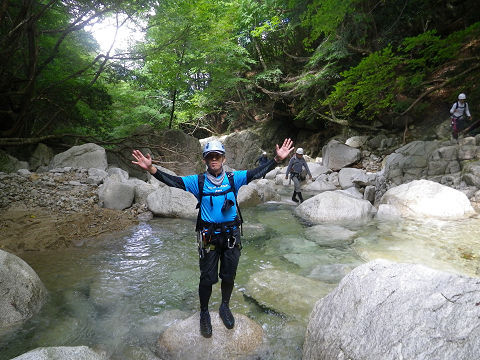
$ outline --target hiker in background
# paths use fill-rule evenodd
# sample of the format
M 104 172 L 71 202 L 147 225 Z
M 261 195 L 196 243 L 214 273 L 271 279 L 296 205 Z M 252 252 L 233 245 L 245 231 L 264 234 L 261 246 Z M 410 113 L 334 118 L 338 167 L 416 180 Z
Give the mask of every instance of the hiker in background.
M 212 326 L 208 306 L 212 291 L 212 285 L 218 282 L 218 277 L 222 278 L 221 285 L 222 300 L 219 309 L 220 318 L 228 329 L 232 329 L 235 323 L 233 315 L 230 310 L 229 303 L 233 288 L 241 251 L 240 228 L 242 221 L 237 202 L 237 194 L 240 187 L 249 183 L 253 180 L 259 178 L 274 168 L 289 155 L 293 148 L 293 142 L 289 139 L 285 139 L 281 147 L 276 145 L 275 157 L 264 164 L 254 169 L 229 172 L 224 170 L 225 154 L 225 147 L 219 140 L 208 141 L 203 150 L 203 160 L 207 167 L 207 171 L 199 175 L 192 175 L 180 177 L 165 173 L 153 166 L 150 154 L 144 155 L 138 150 L 134 150 L 131 156 L 135 159 L 132 163 L 147 171 L 153 176 L 167 185 L 190 192 L 197 198 L 199 210 L 196 227 L 199 255 L 200 278 L 199 285 L 200 313 L 200 333 L 207 338 L 212 337 Z
M 307 164 L 303 156 L 304 153 L 303 148 L 297 148 L 296 153 L 292 157 L 289 162 L 286 172 L 286 179 L 288 179 L 289 173 L 291 179 L 294 183 L 294 191 L 291 199 L 295 202 L 303 202 L 303 197 L 300 191 L 300 183 L 303 179 L 301 178 L 302 170 L 304 167 L 311 180 L 312 176 Z M 299 199 L 296 198 L 298 194 Z
M 269 161 L 267 157 L 267 152 L 263 151 L 261 156 L 255 161 L 255 166 L 258 162 L 258 166 L 266 165 L 265 164 Z M 265 178 L 266 174 L 262 176 Z
M 452 137 L 455 139 L 457 139 L 460 132 L 466 128 L 466 123 L 465 118 L 472 119 L 469 109 L 468 104 L 466 101 L 466 96 L 463 92 L 458 95 L 458 101 L 453 104 L 450 110 L 451 117 Z

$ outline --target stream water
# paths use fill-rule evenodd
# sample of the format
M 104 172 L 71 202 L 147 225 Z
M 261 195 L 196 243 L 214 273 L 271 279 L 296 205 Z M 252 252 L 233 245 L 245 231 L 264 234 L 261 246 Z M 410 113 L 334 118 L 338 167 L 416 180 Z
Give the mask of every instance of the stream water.
M 198 257 L 193 229 L 195 223 L 190 220 L 156 218 L 146 223 L 142 223 L 122 233 L 113 234 L 100 240 L 88 241 L 76 248 L 23 254 L 22 258 L 36 271 L 49 291 L 48 301 L 40 313 L 15 331 L 0 338 L 0 360 L 7 360 L 38 347 L 87 345 L 97 350 L 102 350 L 112 359 L 152 359 L 156 340 L 161 332 L 174 322 L 192 315 L 198 308 Z M 340 226 L 327 226 L 317 229 L 318 238 L 324 237 L 326 241 L 312 241 L 311 228 L 292 215 L 294 205 L 290 200 L 280 201 L 242 210 L 245 222 L 242 255 L 231 304 L 233 312 L 245 314 L 263 327 L 268 348 L 261 359 L 301 359 L 308 314 L 293 317 L 261 305 L 244 292 L 251 275 L 270 269 L 322 281 L 329 291 L 335 287 L 341 277 L 340 272 L 375 258 L 385 258 L 393 261 L 422 263 L 433 268 L 474 276 L 479 273 L 480 237 L 480 222 L 478 218 L 459 221 L 438 221 L 422 222 L 406 220 L 395 222 L 379 222 L 373 220 L 365 224 L 344 224 Z M 221 296 L 218 283 L 213 290 L 210 309 L 216 311 Z M 345 242 L 345 230 L 348 234 Z

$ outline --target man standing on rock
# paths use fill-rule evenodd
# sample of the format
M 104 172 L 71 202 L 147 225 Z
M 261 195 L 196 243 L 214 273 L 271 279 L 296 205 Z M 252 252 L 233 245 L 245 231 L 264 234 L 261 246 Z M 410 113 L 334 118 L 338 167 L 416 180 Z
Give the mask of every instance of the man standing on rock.
M 208 308 L 208 304 L 212 291 L 212 285 L 218 282 L 218 275 L 222 279 L 221 286 L 222 300 L 219 310 L 219 314 L 225 326 L 229 329 L 234 328 L 234 318 L 229 308 L 229 302 L 233 290 L 236 273 L 241 252 L 240 228 L 242 220 L 238 208 L 236 196 L 240 187 L 260 178 L 277 166 L 280 162 L 286 158 L 293 149 L 293 143 L 291 139 L 285 139 L 281 148 L 276 144 L 276 156 L 271 160 L 255 169 L 230 172 L 225 172 L 223 165 L 225 161 L 225 149 L 222 143 L 216 140 L 208 142 L 203 149 L 203 160 L 207 167 L 207 171 L 199 175 L 192 175 L 181 177 L 170 175 L 157 169 L 152 163 L 150 153 L 145 156 L 138 150 L 134 150 L 132 154 L 136 161 L 132 162 L 148 172 L 168 186 L 179 188 L 193 194 L 199 201 L 199 210 L 196 228 L 199 241 L 200 269 L 199 296 L 200 302 L 200 331 L 203 336 L 209 338 L 212 334 L 211 320 Z M 220 271 L 217 270 L 220 261 Z
M 311 179 L 312 176 L 308 166 L 303 156 L 303 148 L 298 148 L 294 156 L 290 160 L 286 172 L 286 179 L 288 179 L 289 173 L 294 185 L 294 191 L 291 199 L 295 202 L 303 202 L 303 197 L 300 191 L 301 174 L 304 167 Z M 295 198 L 298 194 L 299 199 Z
M 450 110 L 451 117 L 452 135 L 453 139 L 457 139 L 460 132 L 466 128 L 466 124 L 465 120 L 467 117 L 470 121 L 472 118 L 469 109 L 468 104 L 466 101 L 466 94 L 462 93 L 458 95 L 458 101 L 453 104 Z

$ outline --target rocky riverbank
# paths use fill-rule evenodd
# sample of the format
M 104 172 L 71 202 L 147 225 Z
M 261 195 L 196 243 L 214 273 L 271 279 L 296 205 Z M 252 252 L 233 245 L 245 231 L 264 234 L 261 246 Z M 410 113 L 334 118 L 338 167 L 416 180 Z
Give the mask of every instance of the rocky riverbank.
M 39 173 L 31 173 L 27 171 L 15 173 L 0 173 L 0 191 L 2 195 L 0 199 L 0 249 L 15 253 L 38 250 L 53 249 L 78 245 L 80 241 L 113 232 L 122 230 L 137 223 L 137 214 L 142 210 L 135 206 L 123 211 L 102 208 L 98 206 L 97 184 L 88 184 L 88 174 L 86 169 L 66 169 Z

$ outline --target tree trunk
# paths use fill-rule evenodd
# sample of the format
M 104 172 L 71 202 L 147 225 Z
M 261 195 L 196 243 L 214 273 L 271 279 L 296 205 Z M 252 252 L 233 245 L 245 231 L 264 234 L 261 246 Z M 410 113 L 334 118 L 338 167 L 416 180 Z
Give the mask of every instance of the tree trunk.
M 176 99 L 177 89 L 175 89 L 172 96 L 172 105 L 170 115 L 169 125 L 169 129 L 173 128 L 172 127 L 173 119 L 174 118 L 175 106 Z

